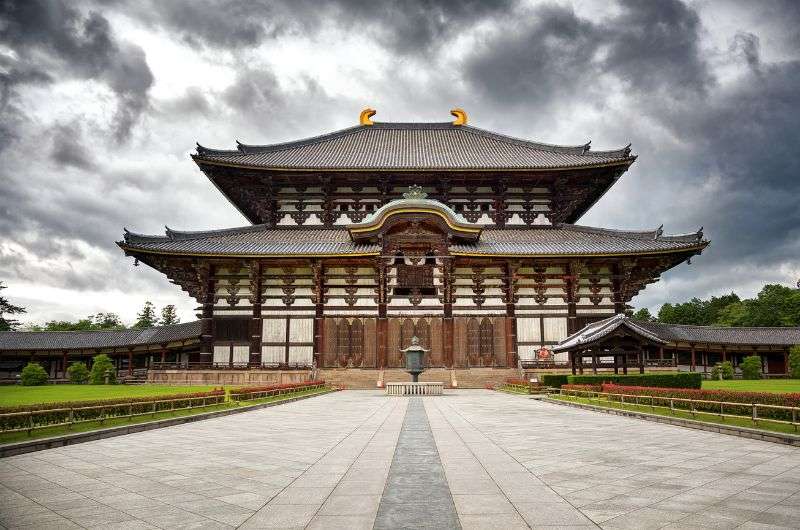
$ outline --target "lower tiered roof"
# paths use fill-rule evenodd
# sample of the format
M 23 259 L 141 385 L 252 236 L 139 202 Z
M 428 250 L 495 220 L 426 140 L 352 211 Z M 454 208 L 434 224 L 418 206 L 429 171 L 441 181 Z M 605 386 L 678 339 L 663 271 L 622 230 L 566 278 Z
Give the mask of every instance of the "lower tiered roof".
M 239 228 L 196 232 L 184 232 L 167 229 L 165 236 L 143 235 L 126 231 L 124 239 L 117 244 L 128 253 L 148 253 L 152 254 L 235 257 L 308 257 L 378 255 L 381 249 L 379 244 L 353 242 L 347 228 L 295 227 L 268 228 L 264 224 Z M 701 232 L 681 235 L 663 235 L 660 229 L 645 231 L 628 231 L 605 229 L 566 224 L 530 227 L 497 229 L 488 227 L 483 229 L 478 241 L 454 244 L 449 248 L 453 255 L 553 257 L 639 255 L 645 254 L 698 253 L 708 244 Z

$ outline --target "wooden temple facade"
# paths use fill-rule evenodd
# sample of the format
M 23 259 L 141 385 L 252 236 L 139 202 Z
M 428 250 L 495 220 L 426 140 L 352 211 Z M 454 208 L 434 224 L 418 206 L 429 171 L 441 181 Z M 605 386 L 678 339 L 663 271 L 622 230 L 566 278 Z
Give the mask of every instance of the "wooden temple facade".
M 198 350 L 190 360 L 199 366 L 280 368 L 309 367 L 391 368 L 403 366 L 400 350 L 416 335 L 428 351 L 428 367 L 515 367 L 528 362 L 564 362 L 567 356 L 548 354 L 553 346 L 590 323 L 622 312 L 632 297 L 667 270 L 700 253 L 708 243 L 700 232 L 671 237 L 660 230 L 620 231 L 574 224 L 636 160 L 628 147 L 611 151 L 593 151 L 589 145 L 557 146 L 518 139 L 468 126 L 464 112 L 456 109 L 454 123 L 381 123 L 370 120 L 375 111 L 365 111 L 358 126 L 298 141 L 259 146 L 241 144 L 228 151 L 198 147 L 193 160 L 219 191 L 253 224 L 239 228 L 193 232 L 167 230 L 166 235 L 144 235 L 128 232 L 118 244 L 126 254 L 159 271 L 200 303 L 201 331 Z

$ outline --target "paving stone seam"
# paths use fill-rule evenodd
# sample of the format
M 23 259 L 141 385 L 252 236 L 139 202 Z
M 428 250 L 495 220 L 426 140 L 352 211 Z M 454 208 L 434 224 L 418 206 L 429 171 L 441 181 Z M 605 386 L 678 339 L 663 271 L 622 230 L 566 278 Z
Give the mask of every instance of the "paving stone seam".
M 442 411 L 440 407 L 436 406 L 437 411 L 442 417 L 446 423 L 455 434 L 488 476 L 496 486 L 522 520 L 525 520 L 523 516 L 519 511 L 514 503 L 510 500 L 502 489 L 482 463 L 469 445 L 464 440 L 460 433 L 452 424 L 446 414 Z M 469 425 L 494 445 L 499 448 L 505 453 L 508 454 L 503 448 L 498 446 L 494 441 L 490 439 L 473 425 L 467 421 L 456 411 L 451 406 L 450 409 L 451 410 Z M 515 459 L 514 459 L 524 469 L 528 469 Z
M 117 508 L 104 503 L 98 500 L 89 498 L 81 493 L 73 490 L 67 487 L 54 482 L 45 477 L 33 472 L 29 472 L 11 463 L 11 465 L 24 472 L 32 474 L 56 486 L 65 487 L 74 493 L 81 495 L 84 499 L 96 502 L 112 510 L 118 511 L 130 516 L 131 518 L 152 526 L 159 526 L 152 523 L 149 523 L 121 508 Z M 346 434 L 328 451 L 319 457 L 317 461 L 323 458 L 327 454 L 332 451 L 354 432 L 358 430 L 361 426 L 386 407 L 382 405 L 361 422 L 352 430 Z M 64 518 L 79 526 L 83 526 L 72 519 L 57 512 L 21 493 L 17 492 L 24 497 L 52 513 Z M 110 486 L 114 486 L 133 494 L 137 494 L 137 492 L 128 489 L 117 485 L 98 477 L 92 477 L 97 480 Z M 214 522 L 221 522 L 202 514 L 197 513 L 186 507 L 180 507 L 181 510 Z M 238 526 L 242 525 L 271 501 L 274 496 L 257 509 L 253 511 L 250 517 Z M 59 467 L 63 469 L 67 469 L 37 457 L 38 456 L 30 456 L 29 458 L 40 461 L 49 465 Z M 246 413 L 251 411 L 242 411 Z M 254 408 L 252 411 L 258 410 Z M 281 492 L 277 492 L 276 496 Z
M 327 501 L 350 470 L 352 467 L 358 460 L 375 437 L 392 415 L 397 408 L 398 401 L 392 401 L 389 412 L 380 424 L 373 432 L 368 441 L 364 445 L 342 476 L 323 501 L 313 515 L 306 526 L 307 527 L 311 524 Z M 404 418 L 407 411 L 407 402 L 405 402 L 406 407 L 403 413 Z
M 385 409 L 390 408 L 389 412 L 381 423 L 381 426 L 391 414 L 390 401 L 389 403 L 380 406 L 372 413 L 367 416 L 364 420 L 359 423 L 351 430 L 341 437 L 338 442 L 311 464 L 307 467 L 312 468 L 314 464 L 318 462 L 341 445 L 344 441 L 355 433 L 359 429 L 371 419 Z M 272 500 L 302 477 L 305 473 L 305 471 L 293 480 L 274 495 L 258 508 L 244 521 L 238 525 L 236 525 L 236 529 L 242 527 L 260 511 L 266 507 Z M 315 517 L 319 510 L 319 508 L 314 515 Z M 374 431 L 377 432 L 378 428 Z M 342 475 L 345 476 L 346 472 Z M 312 516 L 311 521 L 314 517 Z
M 626 516 L 637 511 L 649 508 L 652 508 L 652 504 L 653 505 L 696 490 L 700 490 L 704 489 L 706 485 L 725 477 L 722 477 L 718 478 L 712 479 L 707 482 L 684 491 L 681 491 L 672 496 L 666 497 L 650 504 L 629 512 L 615 516 L 609 519 L 605 520 L 601 523 L 594 523 L 599 525 L 597 526 L 603 525 L 620 517 Z M 746 488 L 742 490 L 737 491 L 726 497 L 721 498 L 718 502 L 709 505 L 709 507 L 718 506 L 731 497 L 735 496 L 742 493 L 746 491 L 746 490 L 774 479 L 800 466 L 795 466 L 775 476 L 769 477 Z M 665 524 L 664 526 L 671 524 L 678 524 L 679 522 L 692 517 L 698 513 L 692 513 L 684 517 L 673 522 Z M 762 513 L 776 506 L 782 502 L 791 495 L 788 496 L 774 504 L 769 506 L 768 507 L 758 511 L 758 513 Z M 757 465 L 761 465 L 768 462 L 781 459 L 784 455 L 778 455 L 766 461 L 758 463 Z M 553 405 L 562 405 L 562 402 L 554 402 L 550 400 L 538 400 L 539 402 L 552 404 Z M 597 411 L 593 408 L 577 407 L 577 408 L 590 411 L 591 412 L 603 412 L 601 411 Z M 620 415 L 620 417 L 632 419 L 642 419 L 638 418 L 624 415 Z M 461 417 L 468 423 L 472 424 L 465 418 L 461 414 L 456 411 L 456 413 Z M 737 474 L 736 472 L 726 473 L 726 476 L 733 476 Z M 751 517 L 742 523 L 742 525 L 748 522 L 753 520 Z M 510 457 L 515 459 L 515 461 L 518 461 L 514 456 L 509 454 Z M 734 460 L 738 457 L 732 457 L 728 460 Z M 614 497 L 613 497 L 605 500 L 611 501 Z M 583 511 L 576 507 L 582 514 Z M 504 452 L 506 451 L 498 445 Z M 566 499 L 563 499 L 567 502 L 570 502 Z M 716 433 L 719 434 L 725 434 L 723 433 Z M 482 432 L 479 429 L 478 432 Z M 705 431 L 708 432 L 713 432 L 711 431 Z
M 533 472 L 512 455 L 503 447 L 498 444 L 468 420 L 458 411 L 451 407 L 449 407 L 453 412 L 458 417 L 493 445 L 520 465 L 522 469 L 526 470 L 542 482 L 542 484 L 552 491 L 577 511 L 582 514 L 595 525 L 600 527 L 578 507 L 554 490 L 551 486 L 540 479 L 540 477 Z M 518 514 L 522 517 L 516 506 L 505 494 L 500 486 L 495 481 L 477 457 L 470 446 L 464 442 L 463 438 L 459 432 L 453 426 L 446 414 L 443 413 L 439 407 L 437 407 L 445 420 L 454 431 L 487 474 L 497 486 Z

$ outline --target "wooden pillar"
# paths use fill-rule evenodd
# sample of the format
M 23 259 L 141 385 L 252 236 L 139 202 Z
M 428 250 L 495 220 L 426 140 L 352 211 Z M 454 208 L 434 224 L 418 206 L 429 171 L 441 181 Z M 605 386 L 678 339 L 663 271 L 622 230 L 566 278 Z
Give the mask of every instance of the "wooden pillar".
M 161 351 L 160 354 L 160 361 L 162 365 L 163 369 L 163 365 L 166 361 L 166 354 L 167 352 L 166 345 L 162 345 Z
M 706 345 L 706 349 L 702 354 L 703 372 L 707 374 L 708 370 L 709 345 Z
M 613 364 L 614 372 L 615 374 L 619 374 L 619 370 L 618 355 L 619 354 L 615 353 L 613 355 Z
M 638 353 L 638 361 L 639 373 L 642 374 L 645 372 L 644 356 L 642 351 L 640 347 L 640 349 Z
M 129 348 L 128 353 L 128 375 L 132 375 L 133 371 L 133 350 Z
M 722 350 L 722 362 L 726 362 L 727 360 L 727 349 L 725 345 L 723 345 L 721 346 Z
M 249 263 L 250 301 L 252 308 L 252 312 L 250 328 L 250 338 L 248 364 L 260 366 L 261 362 L 263 323 L 262 313 L 263 293 L 263 268 L 261 262 L 254 260 Z
M 623 371 L 623 375 L 627 375 L 628 373 L 628 353 L 626 352 L 622 354 Z
M 229 369 L 233 369 L 234 357 L 234 347 L 232 343 L 229 347 L 229 354 L 228 365 Z
M 597 372 L 598 356 L 596 352 L 592 351 L 591 360 L 592 358 L 592 371 L 596 376 Z
M 659 348 L 659 360 L 663 360 L 664 358 L 664 348 L 665 347 L 661 346 Z
M 202 307 L 201 320 L 201 331 L 199 361 L 206 363 L 212 362 L 213 358 L 214 333 L 213 326 L 213 309 L 215 301 L 215 281 L 213 276 L 214 268 L 209 264 L 201 264 L 198 268 L 198 275 L 199 289 Z
M 577 307 L 576 299 L 579 286 L 578 271 L 578 265 L 573 261 L 568 264 L 567 271 L 567 275 L 565 279 L 565 288 L 567 296 L 567 336 L 571 335 L 577 332 Z
M 791 374 L 790 373 L 789 360 L 789 348 L 785 347 L 783 352 L 784 362 L 784 373 L 787 375 Z
M 576 359 L 575 352 L 570 350 L 568 354 L 571 366 L 571 370 L 573 375 L 576 375 Z
M 65 378 L 67 377 L 68 350 L 64 350 L 62 353 L 62 377 Z
M 322 367 L 324 356 L 324 327 L 325 280 L 325 269 L 324 264 L 320 261 L 314 261 L 312 264 L 313 276 L 313 287 L 315 311 L 315 315 L 313 323 L 313 362 L 315 367 Z
M 582 371 L 584 370 L 583 363 L 583 354 L 584 352 L 582 351 L 578 358 L 578 364 L 579 374 L 582 375 L 583 375 L 584 372 Z
M 515 267 L 507 261 L 505 273 L 506 274 L 505 283 L 506 290 L 505 297 L 506 309 L 505 328 L 506 350 L 506 367 L 516 367 L 518 363 L 518 358 L 517 351 L 515 305 L 516 298 L 515 293 Z
M 695 344 L 691 343 L 690 346 L 691 350 L 690 371 L 695 372 L 696 370 L 696 349 Z
M 379 260 L 376 266 L 378 275 L 378 297 L 378 316 L 376 324 L 376 339 L 377 343 L 376 347 L 378 368 L 382 369 L 386 367 L 388 357 L 387 353 L 388 347 L 388 329 L 387 306 L 388 297 L 387 290 L 387 272 L 388 264 L 383 260 Z M 452 337 L 452 317 L 449 332 Z M 447 318 L 443 323 L 443 327 L 447 328 Z M 452 346 L 452 338 L 450 342 Z

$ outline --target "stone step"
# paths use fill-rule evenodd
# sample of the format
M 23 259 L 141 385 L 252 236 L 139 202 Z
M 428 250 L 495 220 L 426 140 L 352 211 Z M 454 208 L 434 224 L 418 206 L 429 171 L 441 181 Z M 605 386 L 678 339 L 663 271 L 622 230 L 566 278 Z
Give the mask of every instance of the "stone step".
M 499 384 L 504 382 L 508 379 L 517 379 L 521 377 L 519 371 L 513 368 L 481 368 L 461 369 L 431 368 L 420 374 L 419 381 L 424 382 L 443 382 L 446 387 L 469 388 L 483 388 L 490 384 Z M 377 369 L 319 369 L 316 376 L 335 386 L 341 386 L 352 389 L 370 389 L 379 388 L 390 382 L 407 382 L 411 379 L 409 374 L 400 368 L 387 368 L 382 371 Z

